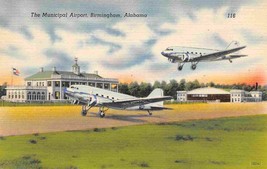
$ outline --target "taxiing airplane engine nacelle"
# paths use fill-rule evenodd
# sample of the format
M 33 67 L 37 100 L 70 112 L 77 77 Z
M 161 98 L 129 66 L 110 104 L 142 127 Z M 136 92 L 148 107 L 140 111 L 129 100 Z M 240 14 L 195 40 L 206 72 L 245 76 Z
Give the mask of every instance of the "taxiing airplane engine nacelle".
M 90 96 L 90 98 L 88 102 L 88 106 L 95 106 L 97 103 L 97 99 L 95 95 L 91 95 L 93 96 Z
M 79 104 L 79 100 L 72 100 L 72 104 Z

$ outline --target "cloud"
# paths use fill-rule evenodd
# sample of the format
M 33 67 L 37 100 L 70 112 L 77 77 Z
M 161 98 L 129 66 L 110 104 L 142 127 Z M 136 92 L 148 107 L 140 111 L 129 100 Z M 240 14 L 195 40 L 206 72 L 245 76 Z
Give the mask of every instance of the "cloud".
M 38 71 L 40 66 L 49 69 L 54 66 L 64 70 L 70 70 L 74 57 L 78 57 L 83 71 L 90 72 L 98 70 L 101 76 L 144 81 L 164 80 L 175 79 L 179 80 L 184 78 L 188 79 L 205 77 L 209 81 L 216 78 L 216 74 L 221 77 L 231 76 L 233 72 L 238 73 L 247 72 L 263 67 L 262 74 L 267 74 L 264 64 L 267 63 L 266 50 L 267 46 L 266 41 L 266 2 L 262 1 L 234 1 L 230 0 L 210 1 L 198 1 L 194 0 L 186 1 L 106 1 L 80 1 L 76 2 L 66 1 L 24 1 L 14 2 L 4 1 L 0 7 L 0 36 L 2 40 L 0 44 L 0 71 L 7 72 L 12 65 L 22 69 L 22 75 L 30 75 Z M 207 63 L 200 63 L 195 71 L 190 70 L 190 64 L 185 65 L 184 70 L 178 73 L 176 64 L 171 64 L 160 53 L 169 46 L 186 46 L 223 49 L 233 40 L 237 40 L 248 47 L 241 52 L 250 55 L 246 58 L 237 59 L 231 64 L 226 61 Z M 131 12 L 148 14 L 148 18 L 121 18 L 117 19 L 97 18 L 84 19 L 48 18 L 31 18 L 29 13 L 34 12 L 67 12 L 86 13 L 90 12 L 101 13 L 120 13 Z M 237 16 L 234 20 L 226 17 L 228 12 L 235 12 Z M 12 12 L 12 16 L 7 14 Z

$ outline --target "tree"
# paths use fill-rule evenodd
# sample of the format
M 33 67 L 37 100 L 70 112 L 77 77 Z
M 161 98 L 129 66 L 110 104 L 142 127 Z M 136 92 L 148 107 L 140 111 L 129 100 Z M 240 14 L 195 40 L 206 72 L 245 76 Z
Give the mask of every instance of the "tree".
M 162 87 L 159 81 L 155 81 L 153 85 L 153 89 L 160 88 Z
M 181 79 L 179 85 L 178 90 L 183 91 L 185 90 L 186 82 L 186 80 L 185 79 Z
M 139 85 L 137 82 L 131 82 L 129 85 L 129 91 L 130 95 L 138 97 L 140 97 L 139 94 L 139 88 L 140 90 Z
M 0 87 L 0 99 L 1 97 L 2 96 L 6 95 L 6 92 L 7 82 L 4 82 Z
M 170 80 L 170 81 L 166 88 L 166 95 L 173 96 L 171 97 L 176 98 L 177 95 L 176 94 L 178 90 L 179 86 L 177 81 L 174 79 Z
M 166 90 L 167 85 L 166 81 L 162 81 L 161 83 L 161 87 L 165 92 Z
M 141 82 L 141 84 L 139 86 L 140 91 L 139 89 L 139 95 L 140 97 L 144 97 L 148 96 L 151 92 L 152 91 L 152 87 L 150 83 Z
M 128 94 L 130 94 L 129 89 L 129 87 L 127 83 L 119 83 L 118 87 L 118 91 L 121 93 Z
M 200 88 L 201 87 L 199 82 L 197 81 L 199 80 L 195 80 L 191 83 L 193 83 L 193 87 L 192 85 L 193 89 Z

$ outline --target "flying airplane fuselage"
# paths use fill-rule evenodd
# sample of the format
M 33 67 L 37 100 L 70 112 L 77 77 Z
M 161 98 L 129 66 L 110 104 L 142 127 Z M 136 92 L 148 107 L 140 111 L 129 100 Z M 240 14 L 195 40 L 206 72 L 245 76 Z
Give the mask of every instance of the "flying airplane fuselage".
M 246 56 L 247 55 L 242 55 L 235 53 L 238 51 L 246 47 L 247 46 L 236 47 L 232 47 L 233 43 L 235 45 L 239 44 L 238 43 L 234 41 L 224 50 L 209 49 L 203 48 L 187 47 L 175 46 L 169 47 L 160 53 L 164 56 L 167 57 L 170 62 L 173 63 L 178 63 L 178 70 L 182 70 L 184 63 L 191 62 L 192 64 L 191 68 L 194 70 L 196 69 L 196 65 L 200 62 L 207 62 L 225 60 L 229 60 L 231 63 L 233 58 L 234 59 Z
M 204 55 L 220 51 L 218 50 L 210 49 L 198 48 L 188 47 L 172 46 L 174 47 L 169 47 L 165 50 L 161 52 L 161 54 L 171 60 L 171 59 L 175 58 L 174 61 L 177 62 L 190 62 L 196 58 L 201 56 Z M 208 60 L 211 61 L 213 60 Z

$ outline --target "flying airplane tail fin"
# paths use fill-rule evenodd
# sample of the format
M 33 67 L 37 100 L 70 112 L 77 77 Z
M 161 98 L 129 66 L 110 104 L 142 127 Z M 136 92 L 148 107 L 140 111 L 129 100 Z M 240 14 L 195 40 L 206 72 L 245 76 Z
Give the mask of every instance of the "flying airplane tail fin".
M 240 46 L 240 43 L 237 41 L 233 41 L 227 46 L 226 50 L 229 49 L 231 49 L 236 48 Z
M 148 98 L 157 97 L 163 96 L 164 94 L 163 95 L 163 90 L 159 88 L 157 88 L 153 90 L 148 96 Z

